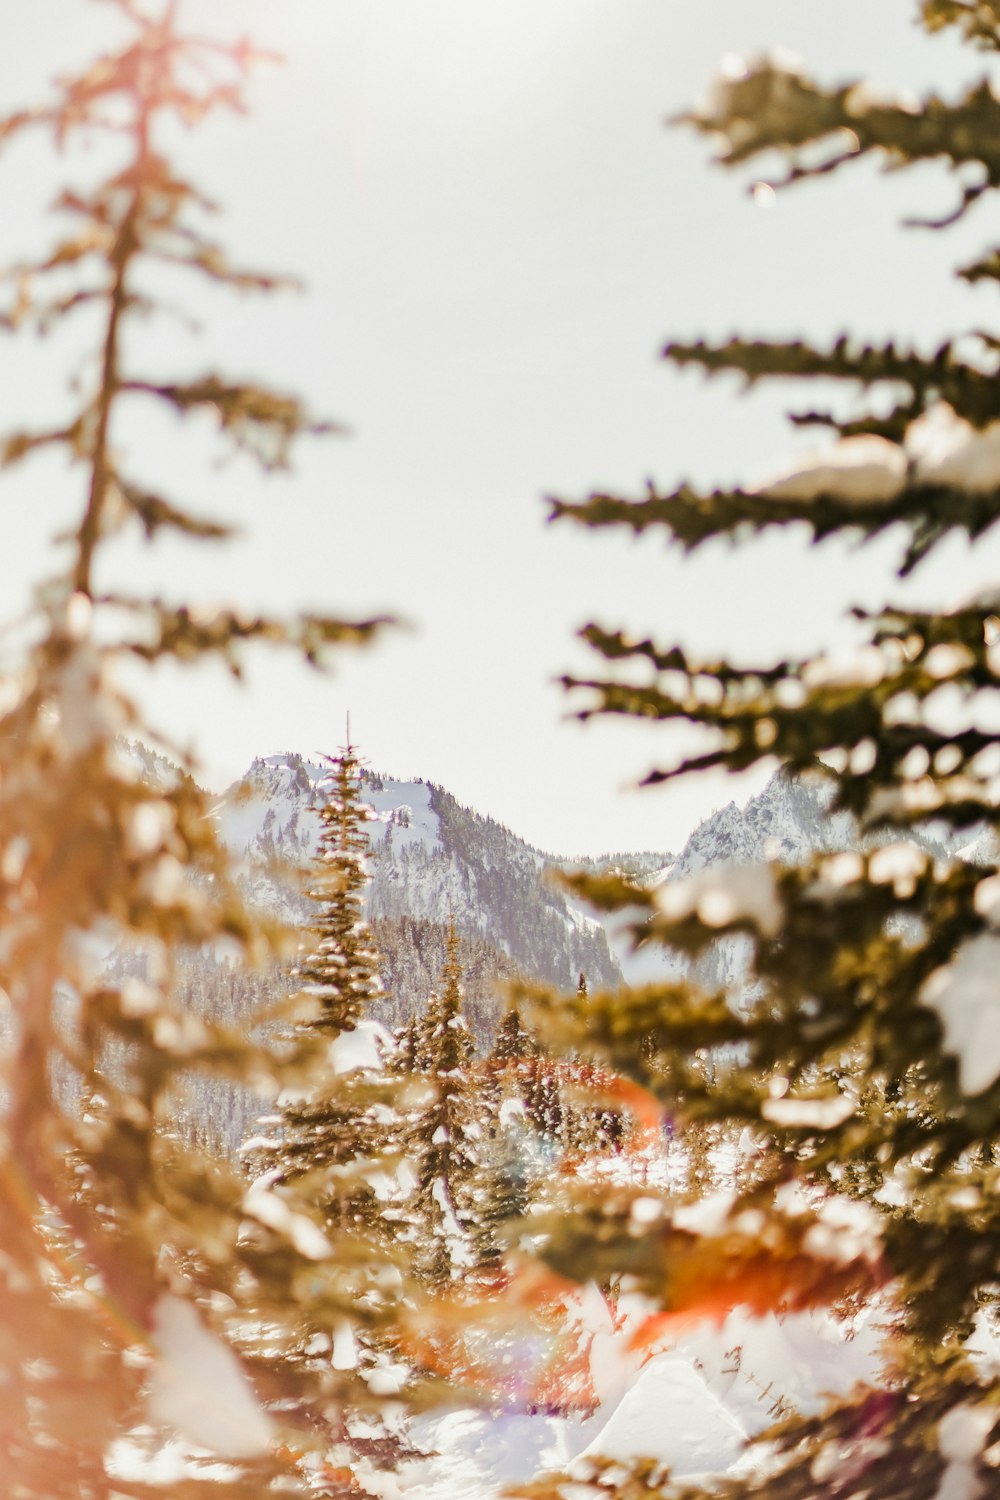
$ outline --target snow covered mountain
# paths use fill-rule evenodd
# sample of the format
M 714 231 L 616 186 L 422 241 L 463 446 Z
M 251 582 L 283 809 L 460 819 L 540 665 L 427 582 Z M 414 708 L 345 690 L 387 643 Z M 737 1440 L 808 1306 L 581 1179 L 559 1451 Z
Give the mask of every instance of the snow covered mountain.
M 858 842 L 856 828 L 849 814 L 827 815 L 826 798 L 820 785 L 778 773 L 742 809 L 732 802 L 703 821 L 692 834 L 681 855 L 668 871 L 660 871 L 660 877 L 679 878 L 716 863 L 759 864 L 771 859 L 791 864 L 821 850 L 832 851 L 850 847 Z
M 424 999 L 443 958 L 443 930 L 452 915 L 463 942 L 467 989 L 476 1009 L 477 964 L 484 982 L 516 972 L 572 988 L 583 971 L 594 986 L 615 985 L 621 977 L 600 922 L 581 911 L 547 876 L 559 862 L 528 845 L 494 820 L 462 807 L 444 788 L 422 781 L 402 781 L 365 771 L 362 796 L 374 812 L 368 827 L 371 849 L 367 912 L 390 971 L 385 977 L 395 993 L 396 1021 Z M 250 902 L 279 912 L 292 922 L 307 922 L 312 908 L 295 874 L 307 868 L 315 851 L 320 825 L 318 810 L 326 767 L 292 753 L 255 761 L 245 777 L 226 792 L 215 809 L 222 839 L 240 864 L 245 892 Z
M 712 866 L 728 865 L 737 871 L 775 861 L 789 865 L 806 860 L 814 854 L 873 847 L 900 837 L 888 832 L 863 837 L 850 813 L 829 814 L 826 784 L 808 777 L 790 777 L 779 770 L 758 795 L 754 796 L 742 808 L 731 802 L 699 823 L 679 856 L 666 859 L 658 869 L 643 855 L 633 874 L 639 883 L 654 887 L 693 876 Z M 944 824 L 929 823 L 910 831 L 908 838 L 933 856 L 982 863 L 996 862 L 998 846 L 993 831 L 980 827 L 967 830 L 956 840 Z M 720 937 L 693 967 L 693 977 L 707 989 L 739 989 L 746 981 L 751 945 L 746 936 Z M 687 968 L 683 958 L 656 949 L 632 951 L 620 932 L 609 926 L 609 937 L 627 982 L 636 984 L 679 976 Z
M 742 809 L 731 803 L 698 825 L 681 854 L 612 854 L 585 861 L 564 861 L 533 848 L 494 820 L 463 807 L 444 788 L 419 780 L 405 781 L 365 772 L 363 794 L 371 808 L 368 910 L 380 954 L 386 994 L 378 1019 L 395 1028 L 424 1006 L 443 969 L 447 924 L 452 914 L 461 938 L 467 1016 L 479 1049 L 489 1049 L 503 1006 L 502 982 L 519 974 L 573 990 L 582 971 L 592 989 L 680 976 L 686 966 L 680 957 L 654 948 L 633 952 L 620 915 L 598 919 L 549 879 L 552 871 L 570 868 L 614 868 L 651 885 L 676 880 L 716 863 L 750 865 L 774 858 L 793 860 L 818 848 L 843 848 L 857 842 L 850 819 L 825 817 L 821 789 L 778 775 Z M 222 839 L 232 853 L 248 902 L 295 925 L 308 925 L 313 910 L 302 884 L 316 848 L 325 766 L 292 753 L 255 761 L 244 778 L 225 791 L 214 810 Z M 208 953 L 178 955 L 179 997 L 200 1014 L 242 1025 L 285 992 L 288 980 L 279 970 L 246 976 Z M 259 1100 L 228 1089 L 191 1105 L 192 1119 L 213 1147 L 236 1150 L 260 1109 Z M 735 936 L 718 941 L 698 963 L 693 976 L 707 987 L 740 987 L 747 979 L 749 940 Z M 158 777 L 173 771 L 159 762 L 143 770 Z M 115 955 L 114 963 L 128 967 L 129 955 Z
M 651 855 L 610 857 L 593 863 L 615 866 L 644 886 L 656 886 L 693 875 L 713 865 L 752 866 L 775 860 L 791 864 L 820 850 L 833 851 L 857 846 L 858 833 L 849 814 L 828 815 L 823 786 L 804 779 L 791 778 L 778 771 L 758 794 L 741 807 L 732 801 L 697 825 L 679 856 L 664 856 L 658 863 Z M 646 947 L 635 952 L 623 931 L 637 914 L 626 915 L 607 924 L 609 940 L 627 983 L 639 984 L 677 977 L 688 967 L 682 957 Z M 719 939 L 696 966 L 695 976 L 707 989 L 740 986 L 746 974 L 751 944 L 744 936 Z
M 678 973 L 678 962 L 660 951 L 632 951 L 622 916 L 600 920 L 547 879 L 552 870 L 617 868 L 645 885 L 675 880 L 715 864 L 752 865 L 775 859 L 792 862 L 815 851 L 849 848 L 858 840 L 849 815 L 828 816 L 821 786 L 778 774 L 742 808 L 731 802 L 698 824 L 680 855 L 645 850 L 571 862 L 535 849 L 492 819 L 463 807 L 445 789 L 423 780 L 403 781 L 365 771 L 364 797 L 373 810 L 368 917 L 378 928 L 396 1008 L 386 1019 L 402 1020 L 435 981 L 443 954 L 443 931 L 452 912 L 473 967 L 470 999 L 487 1031 L 490 983 L 517 972 L 572 988 L 583 971 L 592 987 L 649 981 Z M 293 872 L 307 868 L 316 846 L 322 765 L 293 753 L 256 760 L 244 778 L 226 791 L 216 810 L 223 839 L 241 865 L 248 899 L 297 923 L 307 921 L 311 907 L 297 887 Z M 723 940 L 703 964 L 702 983 L 737 982 L 746 965 L 746 939 Z

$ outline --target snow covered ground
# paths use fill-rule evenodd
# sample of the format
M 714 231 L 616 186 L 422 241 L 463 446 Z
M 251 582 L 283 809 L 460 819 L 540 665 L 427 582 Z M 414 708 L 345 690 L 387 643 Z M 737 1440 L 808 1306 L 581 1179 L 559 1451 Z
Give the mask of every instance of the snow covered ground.
M 875 1302 L 847 1323 L 824 1310 L 757 1317 L 738 1307 L 720 1324 L 705 1319 L 648 1342 L 650 1304 L 626 1294 L 612 1308 L 596 1286 L 581 1289 L 562 1304 L 557 1333 L 511 1323 L 501 1307 L 495 1336 L 495 1372 L 487 1355 L 480 1372 L 486 1399 L 498 1392 L 495 1409 L 454 1408 L 419 1417 L 405 1428 L 409 1444 L 428 1455 L 390 1474 L 367 1469 L 358 1476 L 382 1500 L 499 1500 L 507 1487 L 547 1471 L 568 1471 L 592 1458 L 657 1460 L 688 1481 L 742 1470 L 756 1462 L 748 1441 L 785 1415 L 816 1413 L 830 1396 L 847 1393 L 858 1383 L 880 1384 L 884 1310 Z M 115 1453 L 116 1472 L 159 1485 L 173 1484 L 194 1452 L 183 1444 L 205 1443 L 204 1423 L 189 1421 L 203 1407 L 212 1414 L 213 1431 L 229 1433 L 228 1445 L 202 1449 L 196 1462 L 211 1467 L 269 1442 L 265 1415 L 250 1408 L 242 1381 L 223 1377 L 218 1358 L 205 1359 L 205 1330 L 178 1327 L 178 1309 L 171 1307 L 160 1357 L 185 1379 L 152 1381 L 150 1415 L 172 1438 L 158 1446 L 152 1435 Z M 659 1139 L 649 1158 L 628 1165 L 651 1190 L 670 1190 L 682 1148 L 667 1149 Z M 567 1380 L 597 1406 L 590 1415 L 556 1416 L 546 1412 L 539 1391 L 566 1390 Z M 377 1060 L 381 1028 L 364 1026 L 344 1039 L 343 1068 Z M 975 1345 L 982 1361 L 1000 1360 L 1000 1343 L 984 1322 Z M 721 1142 L 712 1157 L 723 1176 L 735 1143 Z M 590 1164 L 620 1177 L 624 1162 L 619 1158 Z M 529 1414 L 522 1409 L 526 1391 L 541 1409 Z M 223 1424 L 218 1419 L 223 1390 L 230 1391 Z M 212 1397 L 204 1393 L 203 1375 L 211 1370 Z M 693 1212 L 711 1212 L 713 1200 L 704 1200 Z M 259 1202 L 247 1210 L 263 1218 Z
M 601 1297 L 595 1293 L 581 1304 L 592 1335 L 590 1360 L 593 1383 L 603 1398 L 592 1416 L 561 1417 L 517 1411 L 448 1410 L 417 1419 L 407 1431 L 411 1443 L 429 1456 L 392 1473 L 365 1472 L 364 1483 L 384 1500 L 499 1500 L 506 1486 L 528 1480 L 545 1471 L 567 1471 L 595 1456 L 625 1461 L 648 1456 L 669 1465 L 677 1478 L 701 1479 L 746 1467 L 748 1439 L 788 1412 L 810 1413 L 820 1408 L 828 1395 L 847 1392 L 859 1381 L 878 1382 L 882 1333 L 875 1314 L 862 1315 L 847 1326 L 823 1311 L 755 1319 L 737 1309 L 721 1326 L 705 1323 L 692 1328 L 671 1345 L 645 1358 L 627 1352 L 632 1325 L 627 1315 L 612 1322 Z M 140 1443 L 119 1445 L 112 1457 L 112 1473 L 159 1486 L 173 1485 L 196 1468 L 203 1477 L 230 1473 L 218 1452 L 196 1452 L 175 1437 L 157 1446 L 150 1431 Z M 240 1416 L 247 1397 L 240 1388 Z
M 421 1419 L 410 1433 L 414 1443 L 434 1455 L 378 1482 L 385 1500 L 499 1500 L 505 1486 L 548 1470 L 567 1470 L 593 1456 L 624 1460 L 650 1456 L 669 1465 L 676 1476 L 689 1479 L 720 1474 L 746 1464 L 747 1440 L 790 1411 L 807 1413 L 820 1409 L 828 1395 L 848 1392 L 858 1381 L 878 1379 L 882 1332 L 871 1314 L 846 1326 L 824 1312 L 754 1318 L 736 1310 L 721 1327 L 703 1323 L 638 1367 L 623 1355 L 629 1331 L 627 1322 L 611 1339 L 596 1331 L 591 1362 L 597 1385 L 605 1379 L 607 1391 L 599 1409 L 587 1419 L 458 1410 Z

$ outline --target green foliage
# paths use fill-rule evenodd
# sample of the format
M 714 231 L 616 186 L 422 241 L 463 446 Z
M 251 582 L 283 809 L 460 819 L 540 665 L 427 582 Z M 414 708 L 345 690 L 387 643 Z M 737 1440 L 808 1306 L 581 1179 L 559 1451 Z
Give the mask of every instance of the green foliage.
M 719 82 L 702 108 L 680 118 L 721 145 L 718 160 L 733 167 L 776 149 L 790 164 L 776 188 L 832 172 L 873 152 L 896 169 L 943 157 L 955 169 L 978 168 L 975 183 L 965 187 L 955 213 L 926 227 L 942 227 L 965 214 L 983 194 L 1000 185 L 1000 104 L 986 81 L 975 86 L 955 105 L 929 96 L 917 110 L 905 102 L 881 101 L 862 83 L 828 90 L 767 58 L 742 75 Z M 651 486 L 646 499 L 632 500 L 599 492 L 581 503 L 554 501 L 552 512 L 594 526 L 623 525 L 638 533 L 659 526 L 690 551 L 716 536 L 752 534 L 797 520 L 806 523 L 816 540 L 847 530 L 870 537 L 899 522 L 911 536 L 900 571 L 908 574 L 931 549 L 956 530 L 976 539 L 994 525 L 998 512 L 993 488 L 975 489 L 912 479 L 885 493 L 858 497 L 833 490 L 806 497 L 768 490 L 701 493 L 685 484 L 666 494 Z M 723 344 L 670 342 L 663 352 L 674 364 L 699 367 L 709 374 L 737 372 L 749 386 L 765 378 L 837 380 L 884 397 L 861 415 L 842 420 L 830 412 L 805 409 L 792 420 L 832 428 L 844 436 L 879 435 L 899 443 L 910 425 L 936 402 L 946 402 L 955 414 L 981 429 L 999 417 L 996 337 L 977 331 L 944 342 L 931 356 L 891 343 L 878 347 L 843 336 L 825 353 L 805 342 L 780 343 L 734 338 Z M 940 7 L 928 4 L 938 26 L 961 22 L 979 37 L 989 7 Z M 970 283 L 997 275 L 996 250 L 959 272 Z
M 710 869 L 654 889 L 614 874 L 572 876 L 571 888 L 607 910 L 634 912 L 633 938 L 699 960 L 724 939 L 741 937 L 749 952 L 746 981 L 736 993 L 706 993 L 691 981 L 571 997 L 524 989 L 549 1047 L 590 1053 L 645 1089 L 686 1130 L 748 1126 L 766 1147 L 718 1225 L 689 1239 L 665 1202 L 663 1223 L 642 1240 L 630 1230 L 630 1194 L 577 1187 L 570 1216 L 550 1216 L 542 1254 L 561 1274 L 628 1277 L 668 1313 L 719 1316 L 738 1303 L 763 1311 L 878 1297 L 893 1333 L 881 1390 L 862 1390 L 822 1415 L 777 1427 L 753 1477 L 719 1482 L 717 1493 L 817 1500 L 865 1494 L 920 1500 L 933 1495 L 993 1493 L 1000 1391 L 966 1348 L 971 1330 L 995 1302 L 1000 1265 L 1000 1224 L 994 1209 L 1000 1140 L 1000 1060 L 992 1041 L 996 1031 L 998 773 L 999 600 L 988 595 L 947 611 L 893 607 L 855 614 L 866 641 L 846 663 L 820 657 L 743 667 L 591 624 L 582 633 L 604 668 L 590 679 L 566 678 L 583 716 L 617 714 L 696 726 L 703 748 L 650 771 L 648 783 L 719 766 L 737 771 L 777 758 L 788 775 L 812 781 L 829 810 L 851 815 L 857 848 L 749 870 Z M 688 485 L 635 500 L 608 495 L 555 504 L 554 514 L 590 526 L 663 531 L 688 551 L 717 536 L 746 542 L 768 528 L 804 521 L 815 542 L 834 534 L 872 536 L 898 524 L 908 536 L 900 572 L 908 572 L 955 530 L 979 538 L 1000 517 L 1000 468 L 985 460 L 1000 434 L 995 335 L 950 339 L 933 355 L 843 335 L 830 349 L 736 338 L 723 345 L 670 342 L 664 355 L 676 364 L 759 379 L 844 380 L 866 405 L 848 420 L 808 409 L 792 419 L 831 429 L 829 452 L 768 487 L 701 494 Z M 963 173 L 955 220 L 1000 184 L 1000 104 L 988 83 L 976 83 L 952 104 L 932 95 L 918 105 L 876 98 L 863 83 L 829 89 L 776 61 L 763 58 L 721 81 L 685 123 L 717 141 L 721 162 L 734 167 L 777 152 L 787 166 L 778 189 L 873 154 L 897 168 L 935 159 Z M 628 1497 L 696 1494 L 652 1463 L 596 1465 L 587 1484 L 550 1479 L 524 1490 L 541 1500 L 572 1493 Z M 930 32 L 956 26 L 971 43 L 996 51 L 1000 22 L 997 6 L 926 1 L 920 16 Z M 944 435 L 948 461 L 929 462 L 919 440 L 929 421 Z M 996 276 L 996 250 L 958 273 L 969 283 Z M 863 482 L 850 464 L 862 456 L 873 467 Z M 976 862 L 960 851 L 978 838 Z

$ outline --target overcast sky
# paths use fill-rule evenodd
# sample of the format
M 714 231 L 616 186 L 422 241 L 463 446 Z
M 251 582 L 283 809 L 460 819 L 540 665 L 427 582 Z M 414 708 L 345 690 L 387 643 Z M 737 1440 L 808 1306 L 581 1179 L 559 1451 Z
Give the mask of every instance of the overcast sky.
M 201 337 L 151 326 L 134 339 L 135 360 L 194 374 L 210 368 L 265 375 L 351 427 L 351 436 L 302 450 L 293 475 L 263 483 L 243 460 L 216 472 L 178 433 L 138 432 L 122 440 L 151 479 L 169 471 L 177 497 L 241 522 L 244 538 L 197 561 L 190 547 L 119 548 L 116 576 L 246 604 L 397 614 L 408 626 L 325 679 L 281 657 L 259 657 L 243 688 L 230 688 L 215 667 L 195 675 L 161 671 L 147 692 L 151 718 L 199 751 L 213 785 L 235 778 L 257 753 L 330 751 L 342 741 L 346 709 L 360 750 L 377 769 L 431 779 L 555 853 L 677 847 L 700 816 L 746 790 L 713 779 L 640 794 L 622 790 L 652 763 L 672 758 L 670 732 L 629 725 L 571 725 L 555 676 L 592 667 L 572 635 L 590 617 L 749 662 L 843 638 L 846 602 L 884 603 L 895 547 L 807 549 L 799 536 L 683 559 L 652 538 L 640 544 L 545 524 L 545 494 L 578 497 L 605 485 L 639 496 L 644 481 L 726 483 L 764 478 L 806 440 L 781 421 L 788 390 L 741 400 L 736 384 L 679 375 L 656 358 L 666 337 L 750 333 L 933 337 L 989 319 L 991 292 L 956 285 L 949 269 L 989 242 L 976 217 L 948 237 L 899 229 L 906 214 L 950 207 L 956 187 L 935 168 L 885 178 L 867 164 L 758 208 L 742 179 L 710 167 L 707 144 L 662 122 L 700 96 L 722 56 L 780 45 L 802 55 L 828 81 L 868 74 L 886 88 L 954 87 L 986 64 L 916 30 L 912 0 L 700 0 L 696 8 L 660 0 L 308 0 L 188 0 L 203 25 L 252 35 L 287 54 L 285 69 L 260 74 L 248 119 L 223 119 L 178 142 L 179 156 L 226 211 L 217 226 L 239 261 L 301 274 L 307 294 L 271 304 L 198 296 Z M 51 75 L 80 63 L 121 30 L 112 7 L 82 0 L 7 0 L 0 23 L 0 98 L 10 107 L 38 97 Z M 79 479 L 40 462 L 6 482 L 0 595 L 14 611 L 79 497 Z M 44 242 L 41 208 L 64 180 L 94 170 L 89 157 L 54 158 L 41 141 L 14 146 L 0 159 L 2 260 L 12 261 Z M 69 349 L 0 345 L 0 389 L 8 425 L 59 409 Z M 923 598 L 960 596 L 998 556 L 974 566 L 957 545 L 909 591 Z

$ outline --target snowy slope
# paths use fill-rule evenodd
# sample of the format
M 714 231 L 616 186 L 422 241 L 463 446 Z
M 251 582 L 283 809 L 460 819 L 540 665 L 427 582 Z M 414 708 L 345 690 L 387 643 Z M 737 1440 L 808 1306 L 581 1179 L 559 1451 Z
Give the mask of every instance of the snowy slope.
M 365 771 L 362 793 L 373 814 L 368 827 L 371 849 L 367 912 L 370 919 L 412 918 L 445 925 L 453 914 L 459 932 L 489 942 L 526 974 L 573 988 L 582 970 L 595 985 L 615 984 L 620 976 L 599 922 L 576 908 L 546 877 L 555 862 L 491 819 L 462 807 L 444 788 L 422 781 L 402 781 Z M 308 867 L 316 847 L 325 766 L 292 754 L 255 761 L 244 779 L 226 792 L 215 810 L 222 839 L 241 865 L 243 886 L 250 900 L 298 923 L 308 919 L 310 905 L 302 896 L 296 873 Z
M 701 822 L 679 855 L 649 851 L 572 862 L 539 852 L 492 819 L 462 807 L 445 789 L 424 781 L 404 781 L 365 772 L 364 795 L 374 814 L 369 829 L 372 851 L 368 913 L 371 918 L 412 918 L 444 925 L 453 912 L 459 931 L 490 942 L 526 973 L 571 988 L 582 970 L 592 987 L 617 984 L 620 975 L 635 984 L 678 975 L 682 965 L 656 949 L 634 953 L 625 932 L 630 914 L 600 920 L 548 881 L 548 870 L 618 868 L 645 884 L 660 885 L 717 864 L 754 865 L 775 859 L 791 863 L 817 850 L 848 848 L 857 840 L 848 816 L 827 817 L 821 788 L 778 774 L 742 808 L 731 802 Z M 244 886 L 250 899 L 297 923 L 307 919 L 310 907 L 295 891 L 294 871 L 307 867 L 316 845 L 320 788 L 326 767 L 292 753 L 255 761 L 244 779 L 228 790 L 216 809 L 223 840 L 244 866 Z M 712 985 L 737 982 L 746 964 L 746 941 L 733 938 L 717 945 L 701 978 Z
M 322 785 L 329 767 L 294 754 L 267 757 L 254 761 L 246 776 L 226 792 L 214 811 L 223 841 L 237 860 L 266 871 L 273 861 L 298 868 L 307 866 L 315 853 L 320 829 L 319 807 L 322 803 Z M 426 783 L 387 780 L 369 773 L 364 776 L 364 799 L 371 813 L 367 831 L 374 850 L 385 848 L 393 856 L 418 848 L 430 853 L 440 848 L 437 817 L 431 805 L 431 787 Z
M 522 1483 L 545 1471 L 581 1472 L 592 1456 L 625 1462 L 646 1456 L 670 1466 L 676 1478 L 698 1483 L 722 1474 L 752 1471 L 756 1459 L 746 1440 L 785 1414 L 816 1412 L 829 1395 L 846 1394 L 859 1380 L 878 1386 L 883 1366 L 882 1331 L 871 1315 L 841 1325 L 824 1311 L 756 1319 L 737 1309 L 720 1328 L 708 1322 L 691 1329 L 675 1344 L 640 1364 L 628 1349 L 628 1320 L 616 1333 L 622 1380 L 593 1415 L 565 1417 L 515 1411 L 457 1408 L 416 1417 L 406 1431 L 411 1444 L 428 1455 L 392 1473 L 365 1469 L 365 1487 L 384 1500 L 500 1500 L 508 1485 Z M 142 1429 L 132 1441 L 119 1444 L 112 1457 L 112 1473 L 128 1480 L 163 1486 L 180 1483 L 191 1473 L 194 1456 L 189 1440 L 164 1444 Z M 220 1452 L 213 1433 L 198 1463 Z M 605 1361 L 613 1351 L 600 1344 L 598 1358 Z M 199 1385 L 198 1367 L 190 1368 L 190 1380 Z
M 736 1309 L 720 1327 L 708 1322 L 691 1328 L 677 1341 L 640 1365 L 628 1350 L 629 1320 L 616 1332 L 617 1352 L 596 1338 L 592 1358 L 617 1364 L 621 1378 L 618 1389 L 609 1388 L 599 1409 L 587 1418 L 457 1410 L 420 1419 L 410 1436 L 433 1457 L 408 1466 L 382 1490 L 386 1500 L 500 1500 L 506 1485 L 527 1480 L 544 1470 L 578 1471 L 593 1457 L 624 1461 L 646 1457 L 669 1465 L 675 1477 L 692 1482 L 752 1467 L 754 1460 L 746 1441 L 784 1415 L 819 1411 L 829 1395 L 845 1394 L 860 1381 L 878 1384 L 883 1362 L 883 1331 L 870 1313 L 845 1326 L 824 1311 L 757 1318 Z
M 677 1353 L 665 1353 L 654 1358 L 640 1373 L 606 1423 L 578 1457 L 583 1460 L 593 1456 L 627 1460 L 648 1457 L 667 1463 L 678 1477 L 723 1472 L 742 1454 L 747 1434 L 711 1389 L 692 1361 Z

